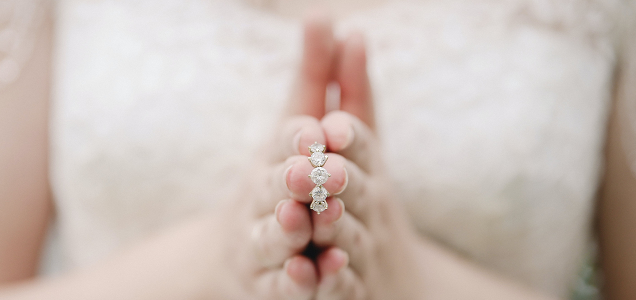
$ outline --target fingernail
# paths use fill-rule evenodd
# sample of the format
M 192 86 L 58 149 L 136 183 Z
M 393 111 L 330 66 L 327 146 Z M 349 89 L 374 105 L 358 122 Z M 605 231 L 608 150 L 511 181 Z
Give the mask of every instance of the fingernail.
M 302 129 L 300 129 L 296 134 L 293 139 L 293 144 L 295 151 L 294 153 L 299 154 L 300 154 L 300 140 L 302 133 Z
M 340 220 L 344 214 L 345 210 L 345 205 L 343 201 L 339 198 L 336 198 L 336 201 L 337 199 L 341 207 L 340 215 L 338 217 L 334 222 L 336 222 Z
M 279 217 L 282 206 L 286 204 L 289 200 L 282 200 L 276 205 L 275 209 L 275 213 L 276 219 L 279 224 L 281 223 L 280 221 L 280 217 Z
M 292 192 L 290 187 L 289 184 L 289 175 L 291 170 L 293 166 L 294 165 L 290 165 L 284 172 L 284 180 L 287 188 L 289 192 L 289 196 L 291 197 L 292 196 Z
M 342 193 L 347 188 L 348 182 L 348 173 L 346 169 L 346 168 L 343 167 L 344 172 L 345 176 L 345 180 L 343 185 L 341 189 L 335 193 L 334 194 L 334 195 L 338 195 Z
M 348 131 L 347 137 L 345 142 L 341 148 L 341 150 L 343 150 L 350 146 L 352 143 L 354 139 L 354 131 L 352 126 L 349 127 L 349 133 Z

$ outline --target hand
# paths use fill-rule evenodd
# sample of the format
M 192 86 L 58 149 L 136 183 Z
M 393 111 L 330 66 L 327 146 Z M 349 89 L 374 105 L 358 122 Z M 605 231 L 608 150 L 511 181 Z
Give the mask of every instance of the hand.
M 262 155 L 256 159 L 239 196 L 219 209 L 214 228 L 218 228 L 222 237 L 218 238 L 220 249 L 214 256 L 219 267 L 214 273 L 223 275 L 222 284 L 213 288 L 228 290 L 221 297 L 244 299 L 312 299 L 317 288 L 318 272 L 313 262 L 301 254 L 310 242 L 312 232 L 311 217 L 306 205 L 311 199 L 306 191 L 301 194 L 293 192 L 307 188 L 308 175 L 312 168 L 307 159 L 310 153 L 307 147 L 317 141 L 325 145 L 326 141 L 319 118 L 323 118 L 326 86 L 332 79 L 332 71 L 336 45 L 331 28 L 331 22 L 324 17 L 316 15 L 308 20 L 305 29 L 305 39 L 304 52 L 298 79 L 288 106 L 271 143 L 263 147 Z M 346 184 L 344 169 L 332 171 L 333 176 L 324 186 L 332 191 L 343 189 Z M 342 257 L 336 256 L 322 260 L 334 264 L 343 264 Z
M 320 278 L 316 299 L 422 299 L 422 293 L 416 290 L 420 287 L 417 248 L 419 238 L 408 222 L 408 217 L 392 191 L 386 174 L 376 133 L 370 86 L 366 68 L 366 54 L 362 35 L 354 33 L 341 44 L 338 51 L 338 64 L 335 77 L 341 88 L 341 110 L 330 113 L 322 119 L 321 124 L 326 138 L 329 155 L 330 166 L 325 166 L 331 174 L 346 173 L 346 188 L 339 196 L 328 199 L 329 209 L 320 215 L 312 214 L 313 230 L 312 240 L 316 245 L 328 249 L 317 258 L 317 266 Z M 338 257 L 348 258 L 348 266 L 345 259 L 340 265 L 334 263 Z

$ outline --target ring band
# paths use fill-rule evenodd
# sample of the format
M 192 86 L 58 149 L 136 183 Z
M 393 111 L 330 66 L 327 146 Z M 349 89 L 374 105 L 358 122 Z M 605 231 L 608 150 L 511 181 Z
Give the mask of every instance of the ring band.
M 308 147 L 311 155 L 307 158 L 314 168 L 308 176 L 316 185 L 312 191 L 309 194 L 313 199 L 310 205 L 310 208 L 319 214 L 327 209 L 328 205 L 326 199 L 331 194 L 322 186 L 328 179 L 331 175 L 323 167 L 329 157 L 325 154 L 326 146 L 316 142 Z

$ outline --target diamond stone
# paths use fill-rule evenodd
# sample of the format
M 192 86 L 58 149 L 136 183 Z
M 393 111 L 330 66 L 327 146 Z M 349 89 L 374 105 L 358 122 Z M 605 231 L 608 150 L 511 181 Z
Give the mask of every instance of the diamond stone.
M 311 192 L 310 195 L 314 200 L 315 201 L 324 201 L 329 195 L 328 191 L 322 186 L 321 185 L 317 185 Z
M 317 212 L 317 214 L 319 214 L 324 211 L 328 208 L 328 205 L 326 201 L 313 201 L 310 206 L 311 209 Z
M 325 150 L 325 146 L 316 142 L 310 146 L 309 147 L 310 152 L 313 153 L 320 152 L 324 152 Z
M 325 168 L 319 167 L 312 169 L 310 176 L 309 174 L 309 176 L 314 183 L 318 185 L 321 185 L 325 183 L 328 179 L 330 175 Z
M 313 152 L 309 158 L 311 164 L 315 167 L 321 167 L 326 163 L 328 156 L 321 152 Z

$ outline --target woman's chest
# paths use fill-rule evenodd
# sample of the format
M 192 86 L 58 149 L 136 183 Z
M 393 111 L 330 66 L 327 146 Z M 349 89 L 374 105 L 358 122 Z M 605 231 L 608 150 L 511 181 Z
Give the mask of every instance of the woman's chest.
M 598 151 L 610 95 L 613 54 L 610 39 L 598 28 L 588 24 L 577 30 L 555 30 L 532 18 L 533 14 L 515 15 L 519 7 L 485 2 L 395 3 L 357 12 L 338 22 L 338 34 L 357 27 L 366 33 L 370 59 L 370 70 L 377 109 L 380 132 L 394 178 L 409 185 L 445 186 L 454 182 L 462 185 L 483 180 L 500 185 L 494 177 L 509 176 L 508 166 L 540 163 L 535 159 L 552 160 L 561 163 L 588 160 Z M 301 31 L 299 22 L 241 3 L 190 1 L 187 5 L 173 1 L 124 1 L 62 1 L 58 43 L 56 110 L 57 133 L 86 146 L 86 154 L 106 159 L 121 155 L 122 162 L 135 155 L 151 164 L 175 163 L 159 167 L 200 166 L 202 161 L 211 162 L 206 168 L 221 170 L 224 163 L 239 164 L 262 143 L 275 120 L 293 81 L 301 43 Z
M 554 17 L 531 11 L 536 3 L 513 2 L 430 1 L 379 4 L 353 11 L 337 23 L 338 35 L 354 27 L 366 32 L 370 69 L 380 131 L 389 172 L 418 228 L 476 258 L 524 277 L 522 267 L 509 267 L 492 256 L 495 252 L 503 259 L 520 259 L 528 250 L 547 251 L 546 242 L 576 233 L 579 238 L 564 246 L 581 245 L 590 212 L 599 169 L 605 120 L 610 98 L 613 50 L 604 18 L 594 24 L 588 17 L 592 12 L 554 6 Z M 301 23 L 245 3 L 202 1 L 138 1 L 134 2 L 69 0 L 60 2 L 53 125 L 53 184 L 62 218 L 94 218 L 106 235 L 121 234 L 131 239 L 157 226 L 180 218 L 229 195 L 272 128 L 293 81 L 300 52 Z M 573 20 L 560 20 L 575 10 Z M 555 261 L 546 258 L 546 268 Z

